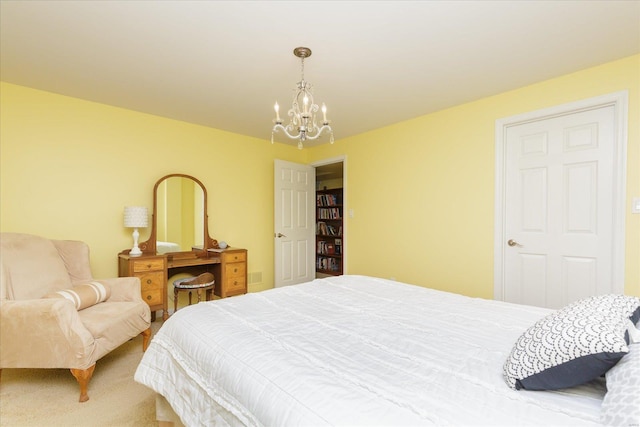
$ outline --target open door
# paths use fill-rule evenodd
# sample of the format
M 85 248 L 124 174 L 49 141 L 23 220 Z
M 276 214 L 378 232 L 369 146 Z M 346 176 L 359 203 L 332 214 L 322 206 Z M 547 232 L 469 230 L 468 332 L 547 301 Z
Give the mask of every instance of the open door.
M 275 278 L 274 283 L 276 287 L 291 285 L 310 281 L 315 278 L 315 214 L 314 210 L 315 202 L 315 167 L 279 160 L 275 160 L 274 167 L 274 210 Z

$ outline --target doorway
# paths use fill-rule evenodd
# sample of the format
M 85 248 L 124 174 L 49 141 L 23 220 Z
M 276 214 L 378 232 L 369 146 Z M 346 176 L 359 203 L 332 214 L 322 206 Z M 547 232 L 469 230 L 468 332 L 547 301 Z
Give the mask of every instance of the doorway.
M 315 277 L 320 278 L 346 274 L 346 226 L 345 221 L 346 211 L 346 202 L 345 157 L 340 157 L 317 162 L 311 165 L 315 167 L 316 187 L 315 209 L 316 219 L 315 265 Z

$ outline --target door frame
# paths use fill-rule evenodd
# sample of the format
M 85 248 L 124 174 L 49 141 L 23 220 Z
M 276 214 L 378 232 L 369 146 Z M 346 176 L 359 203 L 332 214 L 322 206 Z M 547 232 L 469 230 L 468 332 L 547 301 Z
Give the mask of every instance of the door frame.
M 628 91 L 625 90 L 591 98 L 525 113 L 496 120 L 495 131 L 495 184 L 494 219 L 494 300 L 504 300 L 506 241 L 507 237 L 505 228 L 506 212 L 506 135 L 509 127 L 608 106 L 613 106 L 615 118 L 614 163 L 613 216 L 613 246 L 612 251 L 613 289 L 620 293 L 624 293 L 625 245 L 625 216 L 626 182 L 628 107 Z
M 342 272 L 343 276 L 347 274 L 347 259 L 349 239 L 347 238 L 348 232 L 348 221 L 345 220 L 350 216 L 347 213 L 348 209 L 347 170 L 347 156 L 345 155 L 338 156 L 326 159 L 320 160 L 310 163 L 310 166 L 316 168 L 320 166 L 337 163 L 342 163 L 343 173 L 343 220 L 342 224 L 343 230 L 342 238 L 343 238 L 342 257 L 343 267 Z M 314 201 L 313 211 L 315 212 L 315 199 Z M 314 272 L 315 270 L 315 261 L 314 263 Z M 316 222 L 317 218 L 315 218 Z

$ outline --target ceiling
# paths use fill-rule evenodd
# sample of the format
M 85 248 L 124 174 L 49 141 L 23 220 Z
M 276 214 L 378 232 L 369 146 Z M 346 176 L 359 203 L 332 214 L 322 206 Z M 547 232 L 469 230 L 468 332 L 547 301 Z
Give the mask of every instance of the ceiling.
M 290 105 L 296 83 L 300 78 L 300 60 L 291 53 L 297 45 L 312 48 L 312 56 L 305 61 L 305 78 L 313 85 L 316 103 L 326 103 L 336 140 L 635 54 L 640 53 L 640 1 L 505 1 L 134 1 L 0 1 L 0 78 L 7 82 L 270 140 L 275 100 L 285 112 Z M 290 142 L 280 136 L 276 141 Z

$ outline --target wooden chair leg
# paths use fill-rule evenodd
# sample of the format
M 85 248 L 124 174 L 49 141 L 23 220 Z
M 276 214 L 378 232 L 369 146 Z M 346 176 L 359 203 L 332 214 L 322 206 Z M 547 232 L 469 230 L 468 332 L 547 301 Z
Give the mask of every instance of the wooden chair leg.
M 201 292 L 203 292 L 199 289 L 198 288 L 197 293 L 198 303 L 202 302 L 201 301 Z
M 174 288 L 174 314 L 177 311 L 178 299 L 179 292 L 177 288 Z
M 152 334 L 151 328 L 148 328 L 148 329 L 142 332 L 143 340 L 143 352 L 145 352 L 148 347 L 151 337 L 151 332 Z
M 192 305 L 192 293 L 193 292 L 189 291 L 189 305 Z
M 93 374 L 96 365 L 95 364 L 90 367 L 86 369 L 69 369 L 78 382 L 80 386 L 80 395 L 79 402 L 85 402 L 89 400 L 89 397 L 87 393 L 88 384 Z

